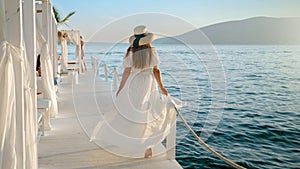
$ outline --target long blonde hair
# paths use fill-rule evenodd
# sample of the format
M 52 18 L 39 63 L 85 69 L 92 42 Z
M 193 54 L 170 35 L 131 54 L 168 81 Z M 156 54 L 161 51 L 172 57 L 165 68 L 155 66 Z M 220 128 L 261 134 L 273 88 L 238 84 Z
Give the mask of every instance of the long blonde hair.
M 127 50 L 125 57 L 128 57 L 131 52 L 132 52 L 132 67 L 140 69 L 142 69 L 146 67 L 149 67 L 151 63 L 152 57 L 152 48 L 150 44 L 150 43 L 147 44 L 139 46 L 136 48 L 130 46 Z

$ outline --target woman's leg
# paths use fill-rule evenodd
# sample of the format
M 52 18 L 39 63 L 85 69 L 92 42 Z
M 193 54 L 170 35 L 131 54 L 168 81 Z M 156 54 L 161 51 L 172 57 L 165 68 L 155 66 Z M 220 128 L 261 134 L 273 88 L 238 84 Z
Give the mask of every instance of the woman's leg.
M 144 158 L 151 158 L 152 156 L 152 148 L 147 148 L 149 149 L 146 149 Z

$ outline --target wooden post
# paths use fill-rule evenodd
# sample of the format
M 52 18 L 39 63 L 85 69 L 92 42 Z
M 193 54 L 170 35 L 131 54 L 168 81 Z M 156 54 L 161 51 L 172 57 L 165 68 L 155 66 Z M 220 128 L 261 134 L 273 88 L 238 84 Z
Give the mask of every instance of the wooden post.
M 95 64 L 94 57 L 92 55 L 91 58 L 92 70 L 95 71 Z
M 174 116 L 173 118 L 175 121 L 172 123 L 173 125 L 170 130 L 170 132 L 166 139 L 166 143 L 167 155 L 167 159 L 172 160 L 174 160 L 176 158 L 176 113 L 174 113 L 173 116 Z
M 27 72 L 33 75 L 32 78 L 34 79 L 30 79 L 29 85 L 31 89 L 30 94 L 32 98 L 32 108 L 33 112 L 26 112 L 29 113 L 31 114 L 26 114 L 24 115 L 33 118 L 31 119 L 34 124 L 34 130 L 36 131 L 32 132 L 36 138 L 37 134 L 38 127 L 37 116 L 37 96 L 36 94 L 37 90 L 36 69 L 36 62 L 37 58 L 36 53 L 36 17 L 35 0 L 24 0 L 23 3 L 23 17 L 24 25 L 23 23 L 24 30 L 23 28 L 24 34 L 24 39 L 26 50 L 26 54 L 31 70 L 31 72 Z M 37 142 L 33 142 L 32 145 L 27 145 L 28 147 L 26 150 L 28 157 L 25 158 L 33 158 L 31 159 L 26 159 L 26 164 L 25 168 L 37 168 L 38 164 L 37 163 Z M 24 123 L 29 123 L 29 121 L 28 121 Z M 33 157 L 29 156 L 32 155 Z
M 105 77 L 105 81 L 108 81 L 108 73 L 107 64 L 104 64 L 104 71 Z
M 42 3 L 42 30 L 43 30 L 42 34 L 43 34 L 45 39 L 48 44 L 49 44 L 49 29 L 48 25 L 49 21 L 49 15 L 48 17 L 49 13 L 47 12 L 48 10 L 48 0 L 43 0 Z
M 0 12 L 3 12 L 1 13 L 0 14 L 0 23 L 2 23 L 4 24 L 1 24 L 0 29 L 0 42 L 5 41 L 6 39 L 6 26 L 5 22 L 6 24 L 5 9 L 5 1 L 1 0 L 0 1 Z
M 118 76 L 118 71 L 116 67 L 115 67 L 112 72 L 113 74 L 113 90 L 117 90 Z
M 82 64 L 83 61 L 81 57 L 81 44 L 80 35 L 80 31 L 75 31 L 78 33 L 77 36 L 78 34 L 77 39 L 78 37 L 77 42 L 79 44 L 76 44 L 76 49 L 75 49 L 76 51 L 75 52 L 77 56 L 76 55 L 76 59 L 78 62 L 80 71 L 78 72 L 82 73 L 84 72 L 83 69 L 82 65 L 83 63 Z
M 23 75 L 23 66 L 24 68 L 23 62 L 16 58 L 12 58 L 14 59 L 14 64 L 13 66 L 15 74 L 15 87 L 16 97 L 15 101 L 16 107 L 16 116 L 12 118 L 12 122 L 16 124 L 16 147 L 17 165 L 17 169 L 21 168 L 25 168 L 25 147 L 24 118 L 24 98 Z M 23 34 L 22 29 L 22 0 L 5 0 L 5 7 L 7 19 L 7 30 L 6 35 L 7 41 L 15 47 L 21 48 Z
M 24 15 L 24 17 L 23 21 L 27 24 L 24 24 L 24 40 L 26 49 L 26 53 L 31 69 L 33 76 L 34 80 L 30 81 L 31 92 L 32 98 L 34 102 L 34 104 L 33 110 L 36 111 L 31 113 L 37 114 L 36 110 L 37 101 L 36 103 L 37 98 L 36 94 L 37 90 L 36 69 L 35 71 L 37 58 L 36 53 L 36 24 L 35 5 L 35 1 L 33 0 L 25 0 L 23 5 L 24 5 L 23 11 Z
M 49 7 L 50 5 L 48 0 L 43 0 L 42 3 L 42 27 L 43 33 L 41 34 L 43 34 L 47 44 L 48 44 L 48 46 L 50 57 L 51 57 L 50 37 L 51 31 L 50 33 L 50 28 L 49 24 L 51 20 L 50 21 L 50 16 Z M 48 73 L 52 73 L 54 72 L 50 72 Z
M 95 59 L 95 67 L 96 75 L 98 78 L 99 74 L 99 64 L 97 59 Z
M 54 70 L 54 64 L 53 66 L 54 61 L 54 57 L 53 44 L 54 39 L 53 38 L 53 32 L 52 28 L 53 30 L 52 23 L 53 25 L 52 19 L 53 21 L 52 12 L 52 6 L 49 1 L 48 7 L 48 11 L 46 11 L 50 14 L 48 14 L 49 18 L 48 22 L 49 21 L 48 25 L 49 23 L 49 52 L 51 60 L 52 70 Z M 54 78 L 55 76 L 55 75 L 54 71 L 52 72 L 51 72 L 53 76 Z
M 57 49 L 58 43 L 57 27 L 57 24 L 55 18 L 54 20 L 53 18 L 52 22 L 53 42 L 53 58 L 54 56 L 53 61 L 53 72 L 54 76 L 53 76 L 54 78 L 57 77 L 58 69 L 58 59 L 57 61 L 58 53 Z

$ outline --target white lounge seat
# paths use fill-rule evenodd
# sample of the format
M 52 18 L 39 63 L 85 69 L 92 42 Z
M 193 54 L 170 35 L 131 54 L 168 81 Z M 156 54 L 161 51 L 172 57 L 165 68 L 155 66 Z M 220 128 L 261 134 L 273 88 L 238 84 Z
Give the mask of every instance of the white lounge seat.
M 37 110 L 39 114 L 40 112 L 43 116 L 44 130 L 51 130 L 50 117 L 50 112 L 48 111 L 50 107 L 51 103 L 51 101 L 46 99 L 37 99 Z

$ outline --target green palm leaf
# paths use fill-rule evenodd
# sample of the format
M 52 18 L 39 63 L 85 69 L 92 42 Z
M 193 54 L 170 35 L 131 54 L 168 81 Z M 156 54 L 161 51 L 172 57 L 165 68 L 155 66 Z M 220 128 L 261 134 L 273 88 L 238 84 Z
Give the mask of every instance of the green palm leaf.
M 69 20 L 70 17 L 75 14 L 75 11 L 74 11 L 70 13 L 63 19 L 62 19 L 60 23 L 66 24 Z
M 67 25 L 68 20 L 69 22 L 70 17 L 74 15 L 75 13 L 75 11 L 74 11 L 70 13 L 65 17 L 62 19 L 61 20 L 61 15 L 59 13 L 58 9 L 53 6 L 53 10 L 54 16 L 56 20 L 57 24 L 61 25 L 63 24 Z
M 54 16 L 55 18 L 57 23 L 59 23 L 61 19 L 61 17 L 57 9 L 53 6 L 53 10 Z

